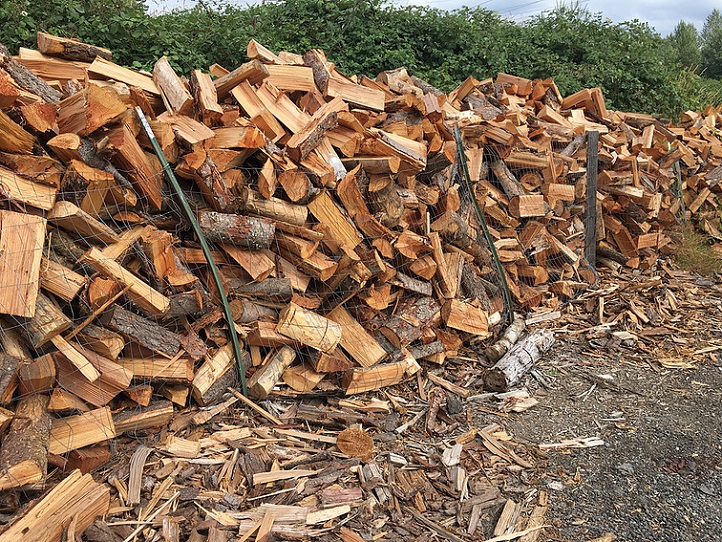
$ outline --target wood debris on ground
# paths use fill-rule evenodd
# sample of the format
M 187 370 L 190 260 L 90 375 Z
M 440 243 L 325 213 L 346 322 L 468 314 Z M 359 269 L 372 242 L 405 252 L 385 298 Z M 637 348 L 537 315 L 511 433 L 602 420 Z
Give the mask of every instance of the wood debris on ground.
M 247 62 L 231 70 L 216 65 L 181 78 L 163 56 L 148 74 L 119 66 L 106 49 L 40 33 L 37 50 L 21 49 L 16 57 L 0 44 L 0 335 L 2 372 L 0 376 L 0 484 L 4 512 L 15 514 L 0 541 L 44 539 L 128 540 L 331 539 L 535 539 L 543 525 L 546 495 L 526 486 L 535 455 L 494 424 L 476 430 L 466 399 L 484 389 L 505 390 L 531 365 L 508 366 L 525 318 L 503 329 L 502 285 L 474 212 L 473 197 L 482 208 L 516 306 L 537 310 L 525 322 L 557 324 L 571 315 L 600 314 L 593 326 L 653 338 L 657 320 L 674 314 L 682 293 L 660 287 L 674 274 L 640 283 L 636 278 L 610 292 L 585 291 L 598 277 L 583 257 L 587 131 L 600 132 L 597 220 L 598 263 L 620 276 L 654 270 L 659 255 L 674 251 L 670 230 L 685 213 L 695 213 L 711 236 L 720 236 L 714 216 L 722 171 L 722 142 L 715 133 L 722 120 L 717 109 L 686 113 L 677 127 L 645 114 L 607 111 L 601 89 L 586 89 L 564 99 L 551 79 L 533 81 L 505 74 L 481 82 L 471 77 L 447 95 L 400 68 L 372 78 L 343 76 L 320 50 L 275 54 L 251 39 Z M 237 392 L 237 365 L 207 260 L 164 182 L 164 171 L 135 114 L 139 107 L 187 194 L 231 302 L 234 324 L 243 341 L 250 399 Z M 453 127 L 462 129 L 473 195 L 460 182 Z M 551 339 L 531 335 L 520 358 L 536 361 Z M 664 291 L 651 306 L 635 302 L 631 293 Z M 52 529 L 41 524 L 52 513 Z

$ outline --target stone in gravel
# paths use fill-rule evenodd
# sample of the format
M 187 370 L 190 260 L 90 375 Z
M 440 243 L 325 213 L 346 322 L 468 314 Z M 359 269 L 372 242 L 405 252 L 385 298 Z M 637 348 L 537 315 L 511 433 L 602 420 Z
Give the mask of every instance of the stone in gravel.
M 461 400 L 458 396 L 452 395 L 448 395 L 446 401 L 446 409 L 449 415 L 453 416 L 460 413 L 464 410 L 463 404 Z
M 624 474 L 631 476 L 635 475 L 634 474 L 634 469 L 631 463 L 623 463 L 619 465 L 616 468 Z

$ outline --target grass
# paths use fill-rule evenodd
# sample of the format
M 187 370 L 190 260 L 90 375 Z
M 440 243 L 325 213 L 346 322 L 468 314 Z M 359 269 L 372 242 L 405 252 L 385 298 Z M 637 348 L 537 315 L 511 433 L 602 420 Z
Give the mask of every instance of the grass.
M 708 236 L 695 230 L 694 225 L 688 223 L 674 236 L 677 243 L 677 247 L 674 257 L 675 262 L 680 269 L 705 275 L 709 275 L 722 271 L 722 260 L 715 251 Z

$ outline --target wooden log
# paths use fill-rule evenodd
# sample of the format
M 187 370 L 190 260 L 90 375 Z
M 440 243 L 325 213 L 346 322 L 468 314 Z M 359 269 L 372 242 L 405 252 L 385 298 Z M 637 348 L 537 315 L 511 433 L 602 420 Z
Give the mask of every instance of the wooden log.
M 127 172 L 135 190 L 148 204 L 153 210 L 160 210 L 163 202 L 161 187 L 162 183 L 162 177 L 156 173 L 137 141 L 133 133 L 125 123 L 122 127 L 112 130 L 108 135 L 108 141 L 117 152 L 113 159 L 118 168 Z
M 0 193 L 6 198 L 22 206 L 28 205 L 35 208 L 47 211 L 53 207 L 57 196 L 58 188 L 47 184 L 36 182 L 31 179 L 18 174 L 4 167 L 0 166 Z
M 80 471 L 74 471 L 57 485 L 41 500 L 37 502 L 0 535 L 0 542 L 61 542 L 70 525 L 74 525 L 75 532 L 82 533 L 98 517 L 107 513 L 110 502 L 110 490 L 106 485 L 95 482 L 90 474 L 83 475 Z M 50 522 L 48 518 L 54 518 Z
M 289 140 L 286 145 L 290 157 L 295 161 L 299 162 L 305 159 L 309 155 L 312 150 L 318 146 L 327 131 L 331 130 L 338 125 L 337 113 L 341 111 L 348 111 L 348 105 L 340 98 L 335 98 L 329 102 L 323 104 L 313 115 L 305 126 L 294 134 Z
M 90 244 L 95 244 L 99 243 L 107 245 L 118 242 L 120 239 L 117 233 L 107 225 L 93 217 L 69 201 L 57 201 L 48 214 L 48 220 L 53 224 L 69 232 L 78 237 L 82 237 L 84 241 Z
M 171 402 L 166 400 L 159 400 L 146 407 L 123 410 L 113 416 L 114 427 L 117 434 L 131 433 L 150 430 L 160 427 L 165 427 L 172 419 L 174 412 L 173 406 Z
M 112 60 L 112 52 L 104 48 L 84 43 L 77 40 L 56 36 L 42 32 L 37 32 L 37 39 L 38 50 L 42 53 L 47 55 L 56 56 L 68 60 L 72 60 L 84 62 L 92 62 L 97 57 L 105 58 L 107 60 Z
M 490 369 L 484 375 L 484 384 L 486 388 L 495 391 L 505 391 L 519 382 L 526 372 L 531 369 L 533 365 L 540 360 L 541 356 L 551 348 L 554 342 L 554 334 L 549 330 L 540 328 L 515 345 Z
M 195 100 L 196 106 L 205 125 L 210 127 L 216 125 L 220 120 L 223 114 L 223 110 L 219 104 L 217 92 L 210 75 L 196 69 L 191 72 L 190 84 L 190 88 Z
M 252 214 L 299 226 L 303 226 L 305 224 L 309 209 L 305 206 L 295 205 L 277 198 L 264 198 L 254 191 L 246 189 L 241 199 L 244 203 L 243 206 L 246 211 Z
M 39 291 L 41 259 L 45 236 L 46 220 L 40 217 L 11 211 L 0 211 L 0 313 L 31 318 L 35 315 Z
M 18 386 L 17 369 L 21 358 L 3 351 L 0 355 L 0 404 L 5 404 L 9 403 L 15 390 Z M 0 342 L 3 344 L 3 348 L 7 350 L 7 342 L 5 338 L 8 332 L 7 330 L 2 330 L 5 332 L 0 335 Z M 24 357 L 23 359 L 28 359 Z
M 87 277 L 75 272 L 60 264 L 42 257 L 41 263 L 40 278 L 40 285 L 42 289 L 62 299 L 67 302 L 71 302 L 87 284 Z
M 52 455 L 48 457 L 48 463 L 61 469 L 66 474 L 78 470 L 84 474 L 92 472 L 109 463 L 112 458 L 112 454 L 108 443 L 101 443 L 76 450 L 72 450 L 66 457 L 56 456 Z
M 48 147 L 65 163 L 70 164 L 74 159 L 83 162 L 89 166 L 106 172 L 111 174 L 119 186 L 125 189 L 130 189 L 132 185 L 128 179 L 112 164 L 107 160 L 99 155 L 95 145 L 90 139 L 82 138 L 76 134 L 72 133 L 64 133 L 56 136 L 48 141 Z
M 359 323 L 348 311 L 343 305 L 339 305 L 325 316 L 329 319 L 341 325 L 342 334 L 339 344 L 357 363 L 364 367 L 370 367 L 378 363 L 387 356 L 387 352 Z
M 74 370 L 82 374 L 85 379 L 90 382 L 96 382 L 100 376 L 100 373 L 84 353 L 82 347 L 76 343 L 70 343 L 60 335 L 57 335 L 51 339 L 52 344 L 57 348 L 59 352 L 68 362 L 74 366 Z
M 254 281 L 263 282 L 275 271 L 276 265 L 274 259 L 269 255 L 271 251 L 259 251 L 247 250 L 239 248 L 230 244 L 224 244 L 220 246 L 227 255 L 242 267 Z M 236 279 L 231 279 L 227 287 L 231 292 L 236 286 Z M 241 280 L 242 284 L 246 285 L 246 280 Z
M 191 383 L 194 377 L 194 365 L 193 360 L 186 358 L 177 359 L 172 362 L 165 358 L 155 357 L 151 358 L 129 357 L 123 357 L 116 360 L 118 364 L 132 372 L 134 378 L 140 382 L 168 382 Z
M 118 65 L 110 61 L 97 56 L 88 68 L 88 73 L 94 76 L 93 79 L 101 79 L 105 78 L 124 83 L 130 86 L 137 87 L 156 96 L 160 96 L 160 91 L 153 81 L 152 77 Z
M 110 308 L 99 318 L 99 322 L 104 326 L 120 334 L 128 340 L 142 346 L 150 351 L 160 353 L 171 358 L 177 354 L 180 348 L 180 336 L 149 320 L 116 305 Z
M 290 278 L 268 278 L 259 282 L 254 282 L 241 285 L 235 285 L 231 288 L 232 294 L 253 299 L 267 300 L 276 303 L 284 303 L 290 301 L 293 295 Z
M 169 112 L 173 114 L 178 114 L 189 115 L 193 113 L 193 98 L 170 64 L 166 56 L 163 56 L 156 61 L 152 72 L 153 80 L 160 91 Z
M 246 339 L 250 346 L 261 346 L 273 348 L 279 348 L 283 346 L 289 346 L 298 347 L 298 343 L 294 340 L 286 336 L 281 334 L 276 331 L 276 323 L 272 322 L 258 321 L 252 323 Z
M 519 183 L 516 178 L 503 161 L 500 159 L 490 163 L 490 168 L 508 198 L 512 198 L 516 196 L 522 196 L 526 194 L 523 188 Z
M 229 343 L 221 348 L 211 357 L 209 356 L 197 371 L 192 383 L 192 396 L 202 406 L 210 404 L 220 399 L 226 392 L 227 388 L 235 386 L 238 371 L 232 344 Z M 246 360 L 249 366 L 251 360 Z
M 335 349 L 342 337 L 342 326 L 334 321 L 308 310 L 304 309 L 295 303 L 291 302 L 281 311 L 276 329 L 281 334 L 297 341 L 302 344 L 325 352 L 329 352 Z
M 46 102 L 51 103 L 57 103 L 61 99 L 62 95 L 59 91 L 48 84 L 41 78 L 28 69 L 21 63 L 12 57 L 12 55 L 4 44 L 0 43 L 0 68 L 4 69 L 12 78 L 15 83 L 23 89 L 32 93 L 38 96 Z
M 167 311 L 170 305 L 170 300 L 114 261 L 107 258 L 100 249 L 93 247 L 84 254 L 80 261 L 88 264 L 101 274 L 116 281 L 124 287 L 128 287 L 127 295 L 139 308 L 152 315 L 162 315 Z
M 234 299 L 230 304 L 234 321 L 240 324 L 247 324 L 258 320 L 277 321 L 278 313 L 274 308 L 265 306 L 248 299 Z
M 505 331 L 501 338 L 494 344 L 490 346 L 483 351 L 484 356 L 491 362 L 496 362 L 516 343 L 521 335 L 526 330 L 525 319 L 521 314 L 515 313 L 512 323 Z
M 0 111 L 0 129 L 3 133 L 3 137 L 0 141 L 0 150 L 12 153 L 27 154 L 31 153 L 36 140 L 34 136 L 25 130 L 2 111 Z
M 221 100 L 235 87 L 245 81 L 253 85 L 260 83 L 264 79 L 268 77 L 269 73 L 267 68 L 260 61 L 253 59 L 227 74 L 215 80 L 213 83 L 216 89 L 219 101 Z
M 58 369 L 58 383 L 63 389 L 71 390 L 77 396 L 92 405 L 98 407 L 107 405 L 112 399 L 129 386 L 133 375 L 127 368 L 117 364 L 110 360 L 89 350 L 84 348 L 76 343 L 75 347 L 89 360 L 101 375 L 95 381 L 91 382 L 77 372 L 65 356 L 60 355 L 55 358 Z
M 106 205 L 105 201 L 115 186 L 115 180 L 111 173 L 92 167 L 80 160 L 71 159 L 62 180 L 61 187 L 64 199 L 77 205 L 85 212 L 96 218 L 103 212 Z
M 533 194 L 531 195 L 523 195 L 510 198 L 508 208 L 509 212 L 513 217 L 518 218 L 538 217 L 546 215 L 546 206 L 543 195 L 539 194 Z
M 340 348 L 337 348 L 328 353 L 319 351 L 314 353 L 314 355 L 311 360 L 314 370 L 319 373 L 343 372 L 352 368 L 355 366 L 355 362 L 348 358 Z
M 69 391 L 56 387 L 51 394 L 50 401 L 48 407 L 48 411 L 57 414 L 70 414 L 80 412 L 86 412 L 90 410 L 88 406 L 80 399 Z
M 257 369 L 248 381 L 247 387 L 249 394 L 253 397 L 260 399 L 266 398 L 271 392 L 274 386 L 278 383 L 286 369 L 292 364 L 296 357 L 296 352 L 291 348 L 283 345 L 267 363 Z
M 406 374 L 408 363 L 404 360 L 399 362 L 380 364 L 366 368 L 355 368 L 348 371 L 343 375 L 342 384 L 346 395 L 366 392 L 397 384 L 403 379 Z
M 58 103 L 58 111 L 57 122 L 60 133 L 74 133 L 80 136 L 86 136 L 105 126 L 118 121 L 124 116 L 128 107 L 121 99 L 112 87 L 102 87 L 90 83 L 85 89 L 66 98 Z
M 13 420 L 7 433 L 3 436 L 2 445 L 0 449 L 0 490 L 15 488 L 33 490 L 43 489 L 47 472 L 47 458 L 51 429 L 51 420 L 46 411 L 49 399 L 46 395 L 38 394 L 31 394 L 21 399 L 18 403 Z M 0 541 L 6 536 L 2 534 Z
M 325 374 L 316 372 L 308 366 L 300 365 L 296 365 L 285 370 L 282 376 L 283 382 L 295 391 L 299 393 L 307 393 L 314 389 L 325 376 Z
M 240 215 L 220 213 L 212 211 L 202 211 L 199 215 L 199 224 L 207 240 L 213 243 L 228 243 L 253 250 L 265 249 L 270 247 L 275 233 L 274 223 L 265 219 Z
M 451 299 L 444 304 L 441 310 L 442 317 L 446 325 L 451 328 L 470 333 L 477 336 L 486 337 L 490 336 L 488 316 L 481 308 L 475 306 L 457 299 Z
M 396 348 L 402 348 L 421 338 L 425 330 L 438 326 L 440 322 L 440 315 L 441 307 L 436 299 L 432 297 L 422 297 L 415 299 L 409 299 L 402 303 L 394 314 L 386 319 L 379 330 Z
M 324 240 L 333 241 L 348 250 L 353 250 L 360 244 L 363 238 L 352 222 L 341 210 L 327 191 L 324 191 L 315 198 L 308 204 L 308 208 L 312 215 L 317 219 L 319 223 L 327 227 L 329 234 L 328 238 L 324 237 Z
M 112 439 L 116 437 L 116 432 L 111 413 L 109 407 L 103 407 L 77 415 L 54 420 L 50 434 L 50 443 L 48 447 L 48 452 L 57 455 L 61 455 L 75 449 Z
M 56 375 L 56 368 L 53 354 L 46 354 L 29 361 L 21 363 L 17 367 L 18 390 L 21 395 L 38 394 L 51 391 L 55 385 Z
M 36 302 L 36 310 L 34 316 L 25 322 L 23 326 L 23 335 L 31 346 L 36 349 L 66 330 L 72 325 L 72 321 L 58 308 L 56 304 L 43 294 L 39 292 Z

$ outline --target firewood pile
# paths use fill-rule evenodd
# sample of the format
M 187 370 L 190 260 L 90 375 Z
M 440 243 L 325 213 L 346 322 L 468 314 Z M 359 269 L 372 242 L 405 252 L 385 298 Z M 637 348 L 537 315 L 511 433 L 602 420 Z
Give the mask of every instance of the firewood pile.
M 502 284 L 474 211 L 472 196 L 482 208 L 514 301 L 519 307 L 555 309 L 596 280 L 596 273 L 583 259 L 587 130 L 600 132 L 597 214 L 598 263 L 613 269 L 648 269 L 673 248 L 669 231 L 686 212 L 700 214 L 709 233 L 720 235 L 712 215 L 722 173 L 722 143 L 715 133 L 722 120 L 716 110 L 685 114 L 677 127 L 647 115 L 607 111 L 600 89 L 586 89 L 563 99 L 552 80 L 532 81 L 504 74 L 481 82 L 470 77 L 448 96 L 400 68 L 372 78 L 343 76 L 320 50 L 275 54 L 252 40 L 247 49 L 248 61 L 232 71 L 216 65 L 181 79 L 164 56 L 149 74 L 120 67 L 106 49 L 39 33 L 38 51 L 21 49 L 16 57 L 0 45 L 0 312 L 3 316 L 0 391 L 2 429 L 0 490 L 43 488 L 49 464 L 89 471 L 110 459 L 108 441 L 129 433 L 167 428 L 177 407 L 202 406 L 174 430 L 200 425 L 239 401 L 277 425 L 311 422 L 311 413 L 297 418 L 298 406 L 282 421 L 253 402 L 275 397 L 354 395 L 422 377 L 463 398 L 465 381 L 444 370 L 450 360 L 477 360 L 503 329 Z M 244 347 L 249 400 L 227 391 L 237 385 L 238 368 L 207 261 L 166 182 L 163 169 L 134 109 L 142 110 L 176 176 L 181 180 L 220 273 Z M 58 494 L 82 486 L 96 507 L 72 513 L 79 533 L 108 508 L 108 494 L 84 478 L 73 478 Z M 309 477 L 299 461 L 289 460 L 284 468 L 242 467 L 252 486 Z M 219 443 L 170 436 L 163 446 L 179 456 L 196 460 Z M 453 125 L 461 127 L 474 195 L 461 182 Z M 279 430 L 248 434 L 235 428 L 224 443 L 254 438 L 254 447 L 278 438 Z M 495 440 L 490 429 L 483 440 L 492 454 L 528 464 Z M 116 480 L 123 507 L 141 502 L 128 497 L 129 483 Z M 268 513 L 248 521 L 258 529 L 272 529 Z M 463 473 L 456 469 L 455 493 L 468 492 Z M 342 414 L 333 423 L 357 423 L 367 418 Z M 314 525 L 341 517 L 318 510 Z M 283 435 L 294 440 L 314 439 L 297 431 Z M 421 491 L 410 478 L 410 500 Z M 337 445 L 336 437 L 320 437 L 320 443 Z

